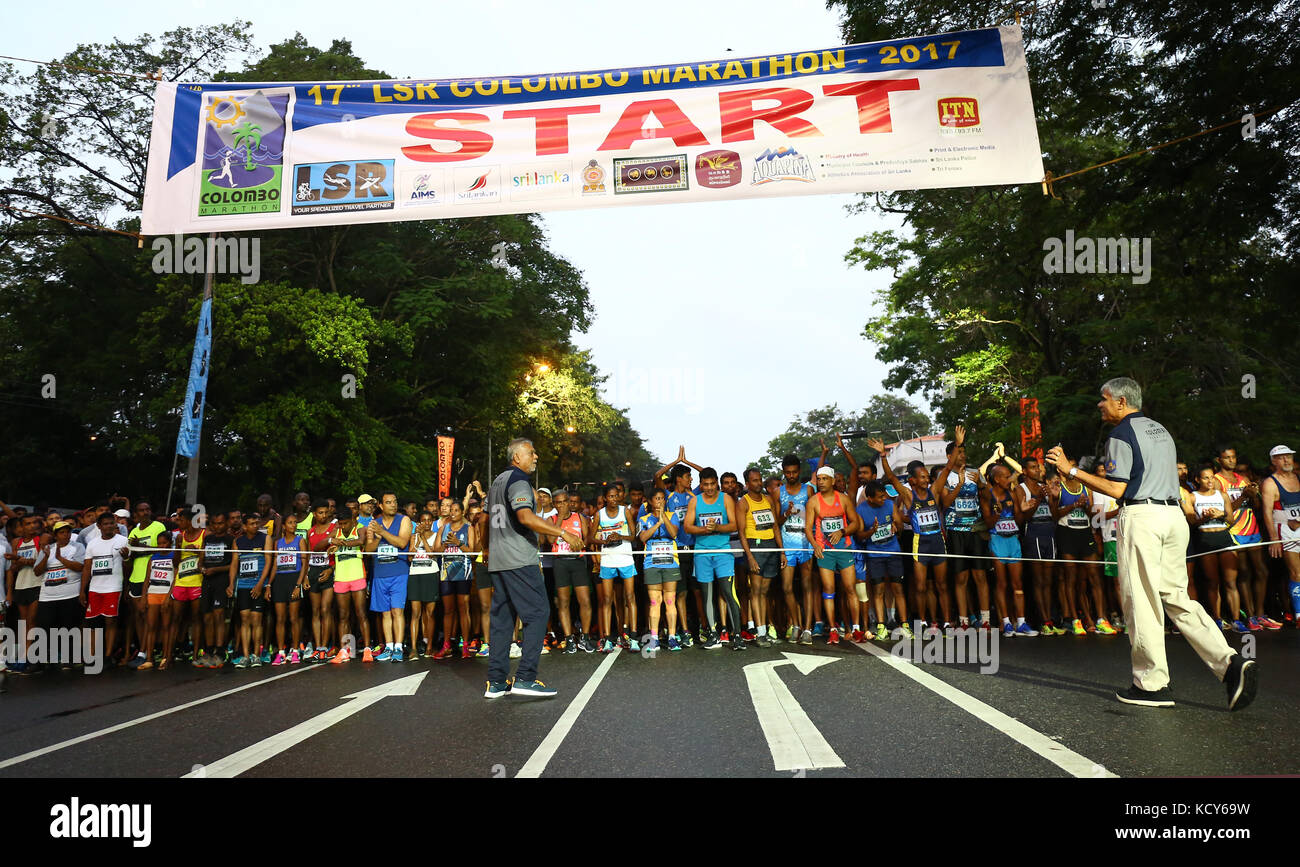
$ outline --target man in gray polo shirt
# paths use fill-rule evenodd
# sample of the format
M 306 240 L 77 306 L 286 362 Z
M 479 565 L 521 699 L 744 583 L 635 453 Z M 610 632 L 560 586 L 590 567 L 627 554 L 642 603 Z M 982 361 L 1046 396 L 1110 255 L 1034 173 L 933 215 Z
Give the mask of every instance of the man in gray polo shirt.
M 1117 548 L 1122 607 L 1131 644 L 1132 685 L 1115 693 L 1121 702 L 1146 707 L 1172 707 L 1163 623 L 1165 611 L 1193 649 L 1226 686 L 1229 710 L 1240 710 L 1253 700 L 1257 687 L 1257 664 L 1233 651 L 1205 609 L 1187 594 L 1186 553 L 1190 529 L 1180 507 L 1175 441 L 1166 429 L 1141 413 L 1142 397 L 1138 383 L 1124 376 L 1105 383 L 1099 405 L 1103 422 L 1114 424 L 1107 445 L 1106 479 L 1072 467 L 1059 445 L 1047 452 L 1047 461 L 1090 488 L 1116 499 L 1121 504 L 1117 532 Z
M 537 456 L 530 439 L 512 439 L 507 448 L 508 468 L 492 482 L 487 499 L 488 524 L 487 543 L 484 552 L 493 586 L 490 620 L 488 681 L 485 696 L 490 699 L 509 694 L 550 697 L 557 691 L 537 679 L 537 668 L 550 608 L 542 572 L 539 566 L 538 535 L 563 538 L 575 550 L 581 550 L 582 540 L 535 514 L 531 474 L 536 470 Z M 523 623 L 522 651 L 515 679 L 509 679 L 510 651 L 516 618 Z

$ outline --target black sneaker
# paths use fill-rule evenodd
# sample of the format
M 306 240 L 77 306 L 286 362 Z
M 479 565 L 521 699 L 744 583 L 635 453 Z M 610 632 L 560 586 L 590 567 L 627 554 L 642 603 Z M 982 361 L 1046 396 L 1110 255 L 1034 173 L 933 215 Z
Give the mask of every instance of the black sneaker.
M 584 652 L 589 654 L 594 652 L 596 648 L 589 635 L 583 633 L 578 642 L 578 647 Z
M 1127 690 L 1117 690 L 1115 694 L 1119 701 L 1127 704 L 1148 707 L 1171 707 L 1175 705 L 1171 691 L 1168 686 L 1156 691 L 1148 691 L 1131 684 Z
M 740 633 L 734 633 L 731 637 L 730 646 L 732 651 L 744 651 L 748 650 Z
M 574 636 L 570 635 L 565 639 L 563 652 L 566 654 L 576 654 L 578 649 L 576 640 Z
M 1234 654 L 1224 678 L 1228 701 L 1228 709 L 1232 711 L 1239 710 L 1247 706 L 1255 699 L 1258 683 L 1258 669 L 1255 660 L 1244 660 L 1240 654 Z

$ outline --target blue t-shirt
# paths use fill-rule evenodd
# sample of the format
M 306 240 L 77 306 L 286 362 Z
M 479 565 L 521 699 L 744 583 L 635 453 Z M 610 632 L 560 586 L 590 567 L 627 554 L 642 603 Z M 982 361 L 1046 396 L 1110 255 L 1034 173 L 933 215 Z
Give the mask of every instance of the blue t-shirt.
M 685 492 L 673 492 L 666 495 L 666 507 L 674 514 L 674 520 L 678 527 L 682 526 L 685 518 L 686 512 L 693 495 Z M 694 539 L 690 534 L 680 533 L 678 543 L 679 547 L 690 549 L 694 544 Z M 694 490 L 694 494 L 698 494 L 700 490 L 697 486 Z
M 659 526 L 645 543 L 645 553 L 644 568 L 649 569 L 653 568 L 668 569 L 677 568 L 679 563 L 677 553 L 678 544 L 669 533 L 667 526 Z M 658 519 L 651 513 L 638 518 L 637 535 L 658 525 Z M 666 511 L 666 523 L 671 523 L 675 529 L 679 540 L 684 534 L 681 530 L 681 524 L 673 511 Z
M 872 556 L 884 556 L 885 552 L 901 553 L 899 542 L 893 528 L 893 516 L 895 505 L 893 499 L 887 499 L 880 507 L 873 507 L 866 499 L 857 505 L 857 512 L 863 523 L 864 532 L 870 532 L 869 540 L 865 544 L 859 543 L 858 548 Z M 879 522 L 875 531 L 870 531 L 873 521 Z

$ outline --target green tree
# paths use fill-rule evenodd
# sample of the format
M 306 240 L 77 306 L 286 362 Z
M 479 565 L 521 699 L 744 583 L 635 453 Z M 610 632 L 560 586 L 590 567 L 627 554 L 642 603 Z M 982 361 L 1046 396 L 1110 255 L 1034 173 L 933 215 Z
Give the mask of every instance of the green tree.
M 907 228 L 861 237 L 846 258 L 869 269 L 888 269 L 894 274 L 864 332 L 892 371 L 885 385 L 930 394 L 944 423 L 966 422 L 977 451 L 996 441 L 1018 442 L 1020 396 L 1038 398 L 1045 442 L 1063 442 L 1071 453 L 1097 453 L 1105 433 L 1095 408 L 1099 384 L 1114 376 L 1129 375 L 1143 385 L 1149 410 L 1169 427 L 1190 459 L 1207 453 L 1216 437 L 1230 436 L 1258 464 L 1300 408 L 1296 371 L 1276 349 L 1291 344 L 1288 308 L 1297 284 L 1297 113 L 1260 115 L 1254 140 L 1234 127 L 1068 179 L 1056 187 L 1060 199 L 1043 197 L 1038 185 L 911 191 L 862 197 L 854 211 L 901 214 Z M 1181 136 L 1292 99 L 1300 89 L 1296 17 L 1286 6 L 1247 1 L 1222 7 L 1156 2 L 1100 5 L 1073 1 L 1039 5 L 1024 19 L 1027 57 L 1045 165 L 1059 174 Z M 890 0 L 831 0 L 842 13 L 845 39 L 857 42 L 985 26 L 1005 16 L 1005 4 L 948 1 L 919 5 Z M 1043 244 L 1069 231 L 1089 238 L 1151 238 L 1151 281 L 1137 285 L 1129 274 L 1046 274 Z
M 823 443 L 831 452 L 827 462 L 839 471 L 848 471 L 848 461 L 837 448 L 835 438 L 838 433 L 855 432 L 881 437 L 887 442 L 929 434 L 934 428 L 934 421 L 908 400 L 894 394 L 875 395 L 863 410 L 855 413 L 844 413 L 836 404 L 809 411 L 805 416 L 793 418 L 789 430 L 770 440 L 765 454 L 752 463 L 766 476 L 780 474 L 782 457 L 793 453 L 805 461 L 820 456 Z M 858 464 L 874 459 L 875 453 L 866 446 L 866 435 L 844 440 Z

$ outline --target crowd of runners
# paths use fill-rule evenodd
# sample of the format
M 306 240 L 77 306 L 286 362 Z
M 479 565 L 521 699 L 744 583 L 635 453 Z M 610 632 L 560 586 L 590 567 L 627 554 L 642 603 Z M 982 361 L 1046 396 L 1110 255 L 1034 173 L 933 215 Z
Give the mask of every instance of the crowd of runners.
M 858 462 L 837 436 L 851 471 L 843 475 L 821 460 L 809 481 L 799 455 L 784 457 L 781 476 L 766 478 L 754 467 L 739 475 L 692 463 L 683 449 L 646 484 L 616 479 L 597 491 L 538 488 L 537 513 L 567 531 L 538 552 L 553 610 L 543 653 L 639 651 L 646 657 L 686 649 L 873 641 L 987 629 L 1009 638 L 1124 633 L 1115 550 L 1117 504 L 1032 456 L 1014 460 L 1000 445 L 979 465 L 968 459 L 959 425 L 943 465 L 892 467 L 883 441 L 867 440 L 880 462 Z M 187 505 L 160 517 L 149 502 L 117 498 L 69 515 L 3 505 L 6 623 L 57 629 L 100 627 L 109 663 L 141 670 L 184 664 L 205 668 L 486 657 L 492 592 L 483 487 L 474 481 L 461 499 L 428 497 L 421 503 L 390 492 L 341 500 L 298 493 L 281 513 L 265 493 L 250 510 L 208 511 Z M 1203 464 L 1179 464 L 1184 512 L 1192 530 L 1187 562 L 1189 589 L 1222 628 L 1243 633 L 1300 624 L 1300 488 L 1291 448 L 1276 446 L 1259 474 L 1229 446 Z M 20 649 L 16 659 L 0 660 L 13 673 L 34 673 L 44 667 L 26 661 Z

